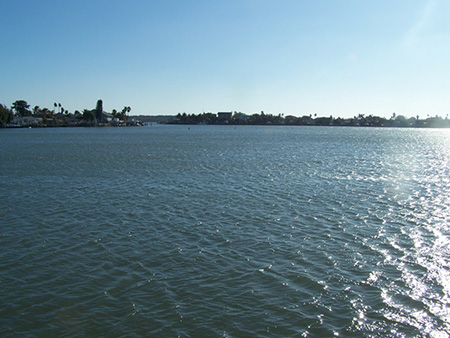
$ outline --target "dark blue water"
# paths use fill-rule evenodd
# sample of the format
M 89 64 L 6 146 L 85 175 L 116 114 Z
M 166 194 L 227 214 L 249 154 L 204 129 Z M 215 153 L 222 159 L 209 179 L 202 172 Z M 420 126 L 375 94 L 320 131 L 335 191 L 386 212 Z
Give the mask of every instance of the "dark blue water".
M 72 128 L 0 130 L 0 336 L 124 337 L 447 337 L 450 329 L 450 133 L 446 130 L 303 127 L 154 126 L 138 128 Z

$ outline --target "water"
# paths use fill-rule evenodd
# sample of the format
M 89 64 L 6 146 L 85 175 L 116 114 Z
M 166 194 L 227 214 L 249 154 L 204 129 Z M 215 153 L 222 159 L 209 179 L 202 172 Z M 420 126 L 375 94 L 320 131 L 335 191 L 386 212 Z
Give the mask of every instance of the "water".
M 450 331 L 450 135 L 449 130 L 426 130 L 305 127 L 153 126 L 138 128 L 75 128 L 0 130 L 0 336 L 131 337 L 447 337 Z

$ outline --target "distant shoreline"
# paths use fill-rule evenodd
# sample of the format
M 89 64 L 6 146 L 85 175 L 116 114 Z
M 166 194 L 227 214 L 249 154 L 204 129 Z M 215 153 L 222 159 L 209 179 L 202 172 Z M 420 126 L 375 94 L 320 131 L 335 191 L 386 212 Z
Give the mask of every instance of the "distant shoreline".
M 292 126 L 325 126 L 348 127 L 370 127 L 393 128 L 450 128 L 450 119 L 437 116 L 423 119 L 416 117 L 407 118 L 401 115 L 397 116 L 395 114 L 389 119 L 371 115 L 367 116 L 360 114 L 352 118 L 314 117 L 312 115 L 299 117 L 267 114 L 262 113 L 258 114 L 248 115 L 234 112 L 216 114 L 212 113 L 194 114 L 162 115 L 140 115 L 132 117 L 144 123 L 153 123 L 183 125 L 265 125 Z
M 25 116 L 21 117 L 15 116 L 7 123 L 0 124 L 0 128 L 57 128 L 80 127 L 107 127 L 140 126 L 151 124 L 190 125 L 231 125 L 235 126 L 240 125 L 273 126 L 322 126 L 345 127 L 368 127 L 391 128 L 450 128 L 450 119 L 437 116 L 423 119 L 416 117 L 407 118 L 401 115 L 392 117 L 388 119 L 371 115 L 367 116 L 360 114 L 352 118 L 317 117 L 310 115 L 306 115 L 302 117 L 266 114 L 265 113 L 248 115 L 236 112 L 228 112 L 224 113 L 181 114 L 173 115 L 139 115 L 127 116 L 126 121 L 110 118 L 108 113 L 103 113 L 104 117 L 102 122 L 88 121 L 63 116 L 59 119 L 54 118 L 49 119 L 32 116 Z
M 26 100 L 16 100 L 9 109 L 0 103 L 0 127 L 7 128 L 52 127 L 99 127 L 142 126 L 149 123 L 185 125 L 259 125 L 304 126 L 329 126 L 352 127 L 388 127 L 411 128 L 450 128 L 450 121 L 447 114 L 444 118 L 437 115 L 433 117 L 429 115 L 422 120 L 417 114 L 416 117 L 407 117 L 393 113 L 389 119 L 380 116 L 360 114 L 351 118 L 345 118 L 329 116 L 323 117 L 311 114 L 300 116 L 265 113 L 264 112 L 249 114 L 235 111 L 221 112 L 205 112 L 197 114 L 178 113 L 177 115 L 136 115 L 130 116 L 131 107 L 125 106 L 121 111 L 114 109 L 109 113 L 103 110 L 103 101 L 99 98 L 95 109 L 85 109 L 81 112 L 77 110 L 72 113 L 67 110 L 60 104 L 55 102 L 53 110 L 36 106 L 32 110 Z
M 109 127 L 116 128 L 125 127 L 146 126 L 154 124 L 163 125 L 196 126 L 194 125 L 229 126 L 300 126 L 323 127 L 336 127 L 371 128 L 386 128 L 437 129 L 445 129 L 450 128 L 450 120 L 434 121 L 436 120 L 427 121 L 413 125 L 400 125 L 394 122 L 388 123 L 384 125 L 356 124 L 352 123 L 338 124 L 318 124 L 312 123 L 298 124 L 276 123 L 207 123 L 181 122 L 171 119 L 167 121 L 163 119 L 153 119 L 150 115 L 147 119 L 140 119 L 134 124 L 119 125 L 96 123 L 98 124 L 79 123 L 81 124 L 55 124 L 51 125 L 41 124 L 13 125 L 0 125 L 0 129 L 4 129 L 51 128 L 105 128 Z M 166 116 L 172 118 L 174 116 Z

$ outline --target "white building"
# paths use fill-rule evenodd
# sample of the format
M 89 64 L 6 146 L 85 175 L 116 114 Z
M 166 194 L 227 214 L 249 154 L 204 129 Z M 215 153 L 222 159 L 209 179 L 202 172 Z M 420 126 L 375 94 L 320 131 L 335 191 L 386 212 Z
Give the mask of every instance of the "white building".
M 12 124 L 18 126 L 26 126 L 37 125 L 42 123 L 43 119 L 39 117 L 27 116 L 22 117 L 20 116 L 13 116 Z

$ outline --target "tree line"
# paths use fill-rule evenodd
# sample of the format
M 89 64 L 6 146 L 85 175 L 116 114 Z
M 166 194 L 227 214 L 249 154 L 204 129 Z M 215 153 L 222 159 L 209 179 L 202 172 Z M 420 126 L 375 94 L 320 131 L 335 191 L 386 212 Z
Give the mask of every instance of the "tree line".
M 438 116 L 428 116 L 421 119 L 418 115 L 410 118 L 393 113 L 390 118 L 385 118 L 380 116 L 360 114 L 350 118 L 333 117 L 332 115 L 327 117 L 318 117 L 317 114 L 304 115 L 300 117 L 291 115 L 263 113 L 263 111 L 249 115 L 236 111 L 228 114 L 228 118 L 224 119 L 217 114 L 211 112 L 195 114 L 178 113 L 174 119 L 168 122 L 171 124 L 221 124 L 244 125 L 292 125 L 315 126 L 351 126 L 374 127 L 400 127 L 423 128 L 446 128 L 450 127 L 450 121 L 447 114 L 445 118 Z
M 26 100 L 15 100 L 9 109 L 5 104 L 0 104 L 0 127 L 15 126 L 21 123 L 17 121 L 24 121 L 24 118 L 34 118 L 29 120 L 33 125 L 40 126 L 74 126 L 78 125 L 82 126 L 95 125 L 129 125 L 129 114 L 132 108 L 126 105 L 120 110 L 113 109 L 111 113 L 108 113 L 103 110 L 103 104 L 102 100 L 98 100 L 95 109 L 84 109 L 81 111 L 77 110 L 70 112 L 60 103 L 54 103 L 52 109 L 44 107 L 34 106 L 32 109 Z

